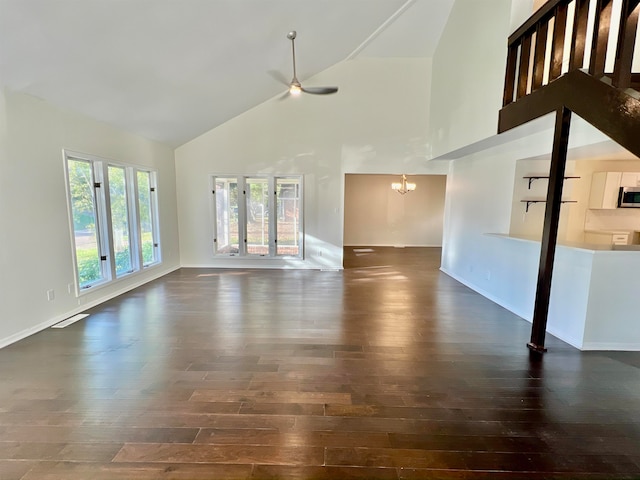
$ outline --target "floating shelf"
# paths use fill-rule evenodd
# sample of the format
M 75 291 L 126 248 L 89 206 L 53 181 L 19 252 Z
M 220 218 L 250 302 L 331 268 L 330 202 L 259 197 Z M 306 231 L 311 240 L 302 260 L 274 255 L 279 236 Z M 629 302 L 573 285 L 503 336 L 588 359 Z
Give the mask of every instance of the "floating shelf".
M 524 179 L 528 179 L 528 189 L 530 189 L 533 181 L 539 179 L 548 179 L 550 175 L 532 175 L 528 176 L 523 176 Z M 562 178 L 567 179 L 578 179 L 581 177 L 577 176 L 565 176 Z
M 528 212 L 530 205 L 538 203 L 546 203 L 546 200 L 542 199 L 524 199 L 520 201 L 522 202 L 520 203 L 526 203 L 526 206 L 525 213 L 529 213 Z M 561 203 L 577 203 L 577 201 L 573 200 L 561 200 Z

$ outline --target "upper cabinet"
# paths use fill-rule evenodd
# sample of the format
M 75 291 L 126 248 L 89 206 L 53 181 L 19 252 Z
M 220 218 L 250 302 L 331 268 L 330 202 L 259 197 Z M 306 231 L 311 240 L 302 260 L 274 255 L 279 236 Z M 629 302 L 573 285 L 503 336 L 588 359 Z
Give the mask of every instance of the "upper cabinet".
M 593 172 L 589 201 L 589 209 L 613 209 L 617 208 L 619 191 L 621 184 L 623 175 L 639 175 L 635 173 L 607 172 Z M 630 176 L 624 180 L 632 181 Z
M 640 172 L 623 172 L 621 177 L 621 181 L 620 186 L 623 187 L 640 187 Z

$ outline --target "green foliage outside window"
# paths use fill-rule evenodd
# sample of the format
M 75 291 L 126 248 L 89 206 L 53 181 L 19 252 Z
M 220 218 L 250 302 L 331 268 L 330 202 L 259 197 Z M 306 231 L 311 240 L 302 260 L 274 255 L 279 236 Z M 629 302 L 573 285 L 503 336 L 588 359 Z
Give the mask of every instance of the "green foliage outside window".
M 80 287 L 94 282 L 96 278 L 102 278 L 100 261 L 97 248 L 92 248 L 87 248 L 77 249 L 76 253 L 77 257 Z M 116 266 L 117 271 L 125 270 L 130 264 L 130 254 L 128 249 L 115 254 Z M 142 248 L 143 258 L 153 258 L 153 241 L 150 239 L 143 239 Z

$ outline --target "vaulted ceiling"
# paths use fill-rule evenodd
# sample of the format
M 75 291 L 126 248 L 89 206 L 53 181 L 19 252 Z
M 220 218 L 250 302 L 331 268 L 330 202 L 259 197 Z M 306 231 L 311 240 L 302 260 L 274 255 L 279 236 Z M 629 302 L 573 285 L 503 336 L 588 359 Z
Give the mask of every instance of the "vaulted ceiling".
M 291 52 L 287 32 L 297 29 L 296 50 L 298 77 L 302 81 L 343 60 L 361 57 L 430 57 L 434 52 L 454 0 L 0 0 L 0 83 L 11 90 L 39 97 L 53 104 L 169 145 L 178 146 L 286 90 L 277 77 L 291 78 Z

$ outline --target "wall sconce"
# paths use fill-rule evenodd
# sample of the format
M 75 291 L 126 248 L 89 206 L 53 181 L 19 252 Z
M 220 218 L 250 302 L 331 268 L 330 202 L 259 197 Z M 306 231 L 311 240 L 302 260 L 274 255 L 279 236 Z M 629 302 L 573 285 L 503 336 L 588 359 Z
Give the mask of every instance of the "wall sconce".
M 403 195 L 410 191 L 416 190 L 416 184 L 407 182 L 406 175 L 402 174 L 402 181 L 399 183 L 395 183 L 395 182 L 391 184 L 392 189 Z

